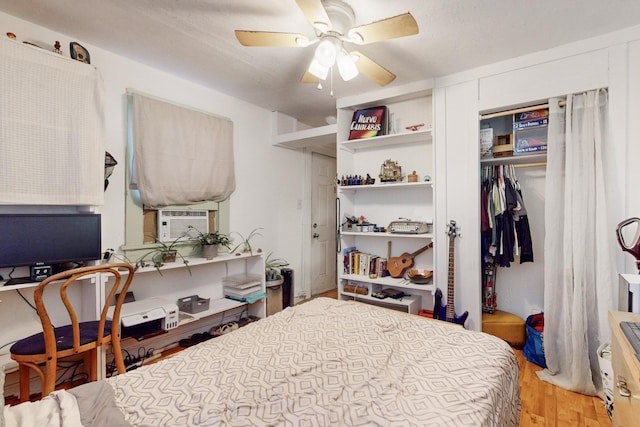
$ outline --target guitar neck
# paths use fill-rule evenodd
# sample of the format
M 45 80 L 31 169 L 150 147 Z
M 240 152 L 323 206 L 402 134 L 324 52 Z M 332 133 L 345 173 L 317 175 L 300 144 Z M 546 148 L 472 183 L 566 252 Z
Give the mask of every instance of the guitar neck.
M 446 312 L 447 319 L 452 319 L 455 317 L 454 296 L 454 236 L 451 236 L 449 243 L 449 251 L 448 274 L 447 303 L 447 307 Z
M 431 242 L 431 243 L 424 247 L 411 254 L 410 257 L 413 258 L 418 255 L 427 250 L 433 247 L 433 242 Z

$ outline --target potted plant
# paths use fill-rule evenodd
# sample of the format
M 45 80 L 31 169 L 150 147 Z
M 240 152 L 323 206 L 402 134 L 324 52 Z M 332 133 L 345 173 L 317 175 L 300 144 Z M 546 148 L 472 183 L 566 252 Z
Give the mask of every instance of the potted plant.
M 272 253 L 269 253 L 265 261 L 265 272 L 266 286 L 269 287 L 273 286 L 277 286 L 283 283 L 283 277 L 281 273 L 281 269 L 288 266 L 289 264 L 286 260 L 279 258 L 272 258 Z
M 198 244 L 202 249 L 202 257 L 210 260 L 217 256 L 219 246 L 223 246 L 228 249 L 231 242 L 229 236 L 218 231 L 203 233 L 194 227 L 189 225 L 188 228 L 196 232 Z
M 256 228 L 249 233 L 247 237 L 244 236 L 238 232 L 231 232 L 237 234 L 241 238 L 241 242 L 232 249 L 231 248 L 231 253 L 235 252 L 242 247 L 242 251 L 237 254 L 238 256 L 242 253 L 249 253 L 253 256 L 253 249 L 250 240 L 257 235 L 262 235 L 257 231 L 263 229 L 260 227 Z M 260 253 L 262 249 L 258 249 L 257 252 Z
M 181 258 L 184 263 L 191 274 L 187 259 L 179 253 L 175 247 L 177 243 L 187 237 L 183 235 L 171 241 L 167 242 L 156 240 L 156 246 L 151 250 L 147 252 L 138 258 L 135 263 L 135 269 L 152 265 L 156 268 L 158 272 L 162 275 L 160 268 L 165 264 L 163 263 L 175 262 L 177 257 Z

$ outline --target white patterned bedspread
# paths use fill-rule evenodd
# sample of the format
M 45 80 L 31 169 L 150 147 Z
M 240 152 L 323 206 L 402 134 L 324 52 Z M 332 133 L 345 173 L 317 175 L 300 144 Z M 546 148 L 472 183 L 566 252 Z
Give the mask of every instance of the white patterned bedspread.
M 490 335 L 466 330 L 454 325 L 359 303 L 318 298 L 186 350 L 171 358 L 107 380 L 114 390 L 118 407 L 123 411 L 128 422 L 135 426 L 473 426 L 518 426 L 520 413 L 520 402 L 517 360 L 511 348 L 503 341 Z

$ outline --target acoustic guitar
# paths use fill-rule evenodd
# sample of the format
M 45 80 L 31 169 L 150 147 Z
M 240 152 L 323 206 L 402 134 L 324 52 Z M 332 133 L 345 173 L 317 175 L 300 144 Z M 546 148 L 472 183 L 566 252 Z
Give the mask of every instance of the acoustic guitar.
M 387 269 L 391 277 L 398 278 L 403 277 L 404 273 L 410 268 L 414 265 L 414 258 L 418 255 L 430 248 L 434 246 L 432 241 L 430 244 L 420 249 L 415 252 L 410 254 L 405 252 L 398 257 L 389 258 L 387 265 Z
M 447 293 L 447 305 L 441 305 L 440 302 L 441 297 L 436 300 L 437 305 L 434 305 L 434 314 L 437 314 L 438 319 L 457 324 L 464 325 L 469 313 L 466 311 L 461 315 L 459 316 L 455 314 L 454 296 L 454 241 L 457 235 L 456 222 L 452 220 L 448 226 L 449 244 L 448 286 Z M 438 293 L 439 289 L 435 292 Z

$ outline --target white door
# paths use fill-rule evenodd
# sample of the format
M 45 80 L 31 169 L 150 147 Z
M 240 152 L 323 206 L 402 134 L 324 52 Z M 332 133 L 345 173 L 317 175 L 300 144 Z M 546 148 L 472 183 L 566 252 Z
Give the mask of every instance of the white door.
M 336 198 L 336 164 L 335 159 L 321 154 L 312 153 L 311 212 L 311 294 L 316 295 L 336 288 L 336 280 L 335 276 L 336 266 Z

